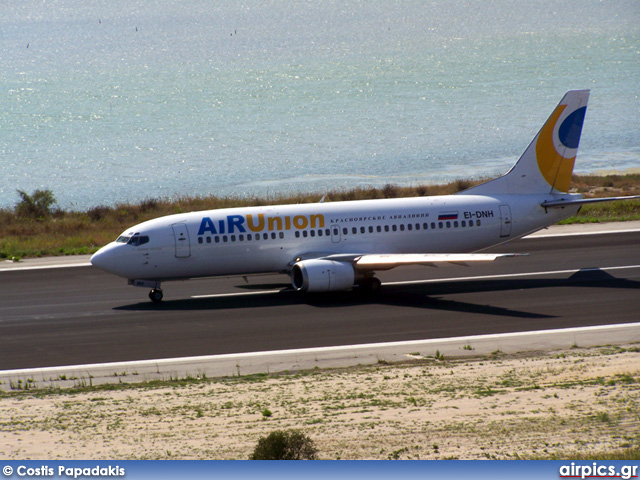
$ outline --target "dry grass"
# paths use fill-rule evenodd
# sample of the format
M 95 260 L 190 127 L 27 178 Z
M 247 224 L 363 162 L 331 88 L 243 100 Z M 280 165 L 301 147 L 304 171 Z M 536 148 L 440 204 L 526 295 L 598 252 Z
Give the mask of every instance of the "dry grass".
M 640 365 L 637 346 L 578 349 L 539 355 L 518 355 L 458 360 L 424 361 L 401 365 L 388 365 L 274 375 L 169 382 L 150 384 L 86 388 L 69 391 L 1 393 L 0 398 L 0 455 L 4 458 L 245 459 L 250 455 L 259 438 L 275 430 L 298 428 L 313 439 L 321 459 L 418 459 L 611 458 L 638 459 L 640 435 Z

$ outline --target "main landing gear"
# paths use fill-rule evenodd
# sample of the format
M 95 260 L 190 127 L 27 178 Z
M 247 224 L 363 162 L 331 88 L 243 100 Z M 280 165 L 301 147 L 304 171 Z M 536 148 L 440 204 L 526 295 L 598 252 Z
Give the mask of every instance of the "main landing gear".
M 370 277 L 361 281 L 359 284 L 360 291 L 364 294 L 369 295 L 374 295 L 380 292 L 381 286 L 381 282 L 378 278 L 374 277 Z
M 159 303 L 162 301 L 163 297 L 163 291 L 159 288 L 152 288 L 149 293 L 149 297 L 153 303 Z

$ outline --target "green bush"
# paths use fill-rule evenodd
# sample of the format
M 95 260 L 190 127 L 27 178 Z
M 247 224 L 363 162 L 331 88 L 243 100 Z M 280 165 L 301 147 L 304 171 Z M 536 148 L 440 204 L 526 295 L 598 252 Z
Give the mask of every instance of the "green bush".
M 30 195 L 24 191 L 18 189 L 17 191 L 21 199 L 15 206 L 15 212 L 18 216 L 36 219 L 43 219 L 49 216 L 53 213 L 53 207 L 57 202 L 52 191 L 48 189 L 44 190 L 37 189 Z
M 249 459 L 252 460 L 313 460 L 317 459 L 317 450 L 313 442 L 308 436 L 297 430 L 278 430 L 271 433 L 266 437 L 260 437 L 257 445 Z

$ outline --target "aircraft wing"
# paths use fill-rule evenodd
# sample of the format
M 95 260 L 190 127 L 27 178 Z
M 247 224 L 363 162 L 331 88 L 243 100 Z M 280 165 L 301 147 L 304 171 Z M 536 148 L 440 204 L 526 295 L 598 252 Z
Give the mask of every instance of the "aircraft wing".
M 496 260 L 497 258 L 522 256 L 527 254 L 513 254 L 515 253 L 501 254 L 467 253 L 445 254 L 366 254 L 362 255 L 348 254 L 340 254 L 323 257 L 323 259 L 336 261 L 351 262 L 356 270 L 363 271 L 388 270 L 399 266 L 414 265 L 422 265 L 436 267 L 440 265 L 453 264 L 466 266 L 478 262 L 487 262 Z

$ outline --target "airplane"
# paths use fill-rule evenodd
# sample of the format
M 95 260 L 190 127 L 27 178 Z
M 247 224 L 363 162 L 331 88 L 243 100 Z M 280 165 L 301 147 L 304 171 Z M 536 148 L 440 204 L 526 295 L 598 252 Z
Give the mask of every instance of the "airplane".
M 574 90 L 567 92 L 521 157 L 506 174 L 453 195 L 250 207 L 221 209 L 165 216 L 135 225 L 93 255 L 90 260 L 93 266 L 127 279 L 129 285 L 150 288 L 149 297 L 153 302 L 162 302 L 162 282 L 192 278 L 282 272 L 290 274 L 292 289 L 303 292 L 330 292 L 357 289 L 367 292 L 377 292 L 382 285 L 375 272 L 406 265 L 474 264 L 518 255 L 477 253 L 482 250 L 526 235 L 556 223 L 577 213 L 584 203 L 636 198 L 640 196 L 588 199 L 568 191 L 589 98 L 590 90 Z

